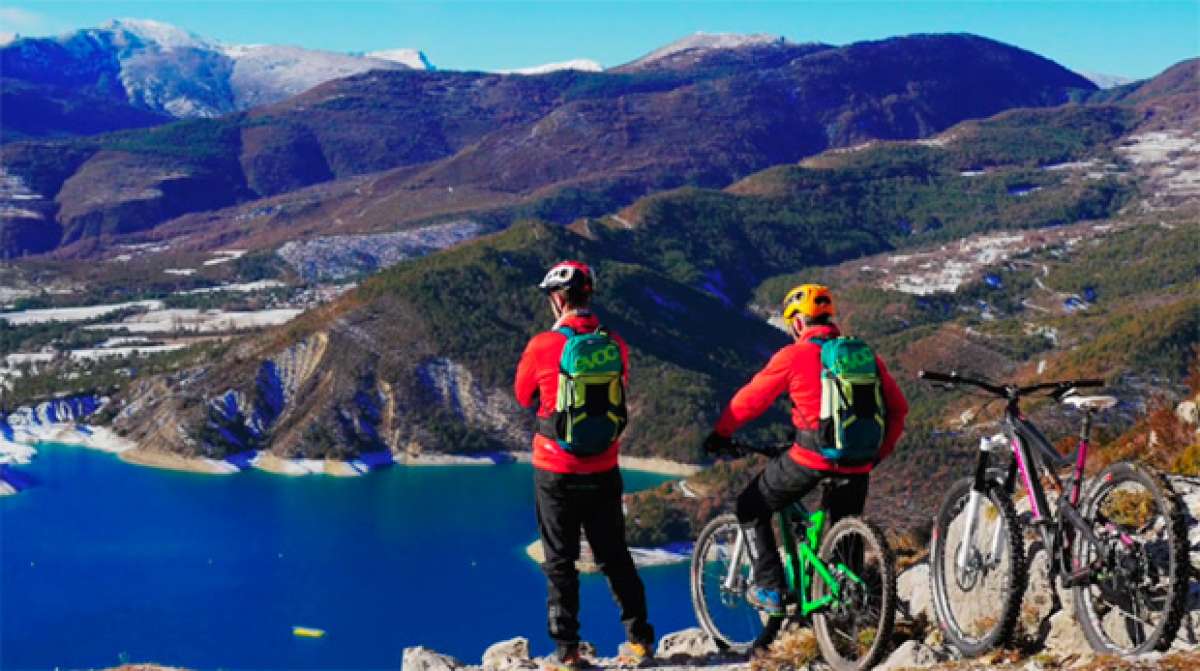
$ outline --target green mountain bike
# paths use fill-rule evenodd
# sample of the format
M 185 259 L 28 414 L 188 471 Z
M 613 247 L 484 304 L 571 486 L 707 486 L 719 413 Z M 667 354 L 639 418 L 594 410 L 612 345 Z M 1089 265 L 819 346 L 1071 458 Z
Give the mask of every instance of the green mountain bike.
M 880 661 L 892 638 L 896 595 L 896 575 L 893 554 L 881 530 L 859 517 L 843 518 L 828 528 L 827 501 L 830 491 L 846 480 L 834 477 L 821 482 L 821 509 L 811 513 L 798 501 L 777 514 L 788 592 L 785 596 L 786 617 L 770 618 L 746 602 L 745 594 L 753 582 L 753 571 L 746 537 L 734 514 L 720 515 L 705 526 L 695 543 L 691 566 L 691 594 L 698 622 L 720 648 L 742 653 L 770 642 L 785 623 L 811 621 L 819 648 L 826 662 L 839 671 L 868 669 Z M 753 451 L 773 458 L 781 449 L 755 448 L 738 444 L 733 447 L 739 457 Z

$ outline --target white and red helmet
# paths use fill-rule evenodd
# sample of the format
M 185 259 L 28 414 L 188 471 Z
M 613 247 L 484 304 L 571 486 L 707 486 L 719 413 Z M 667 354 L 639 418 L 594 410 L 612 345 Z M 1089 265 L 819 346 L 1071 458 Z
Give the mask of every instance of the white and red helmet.
M 563 290 L 576 291 L 590 294 L 594 289 L 596 280 L 594 271 L 586 264 L 571 260 L 565 260 L 554 265 L 547 273 L 538 286 L 544 291 L 549 292 Z

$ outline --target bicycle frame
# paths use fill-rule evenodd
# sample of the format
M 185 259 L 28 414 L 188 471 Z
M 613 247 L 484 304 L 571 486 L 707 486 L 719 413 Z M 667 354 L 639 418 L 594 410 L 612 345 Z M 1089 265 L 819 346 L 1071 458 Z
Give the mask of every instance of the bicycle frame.
M 784 566 L 788 591 L 793 594 L 802 616 L 806 617 L 817 611 L 839 603 L 841 589 L 833 573 L 816 553 L 828 519 L 828 514 L 822 510 L 810 512 L 798 501 L 775 515 L 780 524 L 783 547 L 785 551 Z M 732 554 L 729 571 L 722 586 L 732 591 L 738 582 L 737 570 L 746 551 L 746 537 L 744 531 L 739 529 Z M 829 592 L 821 598 L 809 600 L 809 595 L 814 575 L 825 583 Z M 844 564 L 839 562 L 835 569 L 862 585 L 862 579 Z M 798 538 L 793 531 L 793 520 L 804 520 L 805 532 L 803 539 Z
M 1078 511 L 1090 441 L 1091 412 L 1085 413 L 1077 447 L 1073 455 L 1063 456 L 1053 447 L 1045 436 L 1016 410 L 1015 402 L 1011 402 L 1004 419 L 1004 432 L 1009 438 L 1014 458 L 1005 487 L 1011 495 L 1013 488 L 1012 477 L 1018 474 L 1029 498 L 1033 523 L 1040 531 L 1044 545 L 1050 552 L 1052 573 L 1060 573 L 1069 568 L 1067 557 L 1075 533 L 1092 546 L 1100 546 L 1101 542 L 1093 532 L 1091 526 Z M 1042 481 L 1042 475 L 1050 476 L 1059 492 L 1059 498 L 1055 507 L 1057 514 L 1052 513 Z M 1058 468 L 1072 466 L 1070 487 L 1065 486 L 1058 475 Z M 1088 571 L 1085 567 L 1080 575 L 1071 576 L 1071 583 L 1087 576 Z M 1128 545 L 1133 543 L 1126 536 L 1120 540 Z

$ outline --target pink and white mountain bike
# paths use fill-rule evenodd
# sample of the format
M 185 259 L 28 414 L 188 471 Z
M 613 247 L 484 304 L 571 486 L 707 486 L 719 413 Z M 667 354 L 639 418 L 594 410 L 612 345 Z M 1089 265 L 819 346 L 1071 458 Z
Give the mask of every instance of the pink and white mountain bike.
M 1000 434 L 981 440 L 974 476 L 955 482 L 942 502 L 934 522 L 930 560 L 933 609 L 948 642 L 965 655 L 974 656 L 1007 642 L 1014 631 L 1027 581 L 1024 537 L 1012 501 L 1018 479 L 1029 499 L 1031 532 L 1047 553 L 1050 580 L 1071 591 L 1074 612 L 1090 645 L 1102 653 L 1124 655 L 1168 648 L 1181 624 L 1188 584 L 1189 560 L 1182 504 L 1164 477 L 1143 465 L 1127 462 L 1111 464 L 1085 486 L 1084 475 L 1094 414 L 1117 404 L 1112 396 L 1082 396 L 1078 389 L 1103 386 L 1103 380 L 1066 380 L 1024 386 L 997 384 L 952 373 L 921 372 L 918 377 L 947 386 L 973 386 L 1006 403 Z M 1020 400 L 1042 394 L 1082 412 L 1078 446 L 1072 454 L 1063 456 L 1021 411 Z M 993 468 L 991 461 L 1009 451 L 1013 457 L 1005 467 Z M 1044 482 L 1057 491 L 1057 499 L 1051 504 Z M 1064 480 L 1059 474 L 1070 469 Z

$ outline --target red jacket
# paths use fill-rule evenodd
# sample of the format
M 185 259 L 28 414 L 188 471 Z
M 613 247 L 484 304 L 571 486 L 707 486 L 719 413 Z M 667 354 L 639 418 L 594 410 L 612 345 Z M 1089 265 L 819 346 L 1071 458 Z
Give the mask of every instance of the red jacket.
M 514 386 L 516 400 L 524 407 L 533 407 L 535 395 L 541 397 L 536 415 L 540 418 L 547 418 L 553 415 L 557 399 L 557 387 L 561 356 L 567 339 L 565 335 L 554 330 L 538 333 L 529 341 L 518 364 Z M 618 465 L 619 441 L 615 441 L 604 453 L 589 457 L 578 457 L 567 452 L 552 438 L 535 432 L 533 439 L 533 464 L 536 468 L 557 473 L 587 474 L 610 470 Z M 591 312 L 581 311 L 563 318 L 555 327 L 567 326 L 579 332 L 593 331 L 600 325 L 598 320 Z M 618 334 L 609 332 L 620 348 L 627 384 L 629 367 L 628 346 Z
M 835 325 L 809 327 L 803 331 L 799 341 L 778 351 L 755 377 L 737 392 L 718 420 L 714 430 L 722 436 L 731 436 L 740 427 L 764 413 L 781 393 L 787 391 L 793 404 L 792 423 L 800 431 L 815 431 L 819 425 L 821 389 L 820 345 L 808 341 L 815 338 L 824 339 L 836 337 L 841 334 Z M 892 452 L 903 431 L 908 405 L 901 391 L 878 356 L 876 360 L 881 380 L 886 413 L 886 430 L 880 454 L 880 461 Z M 810 469 L 847 474 L 870 472 L 874 465 L 839 466 L 797 443 L 789 451 L 789 456 L 797 463 Z

